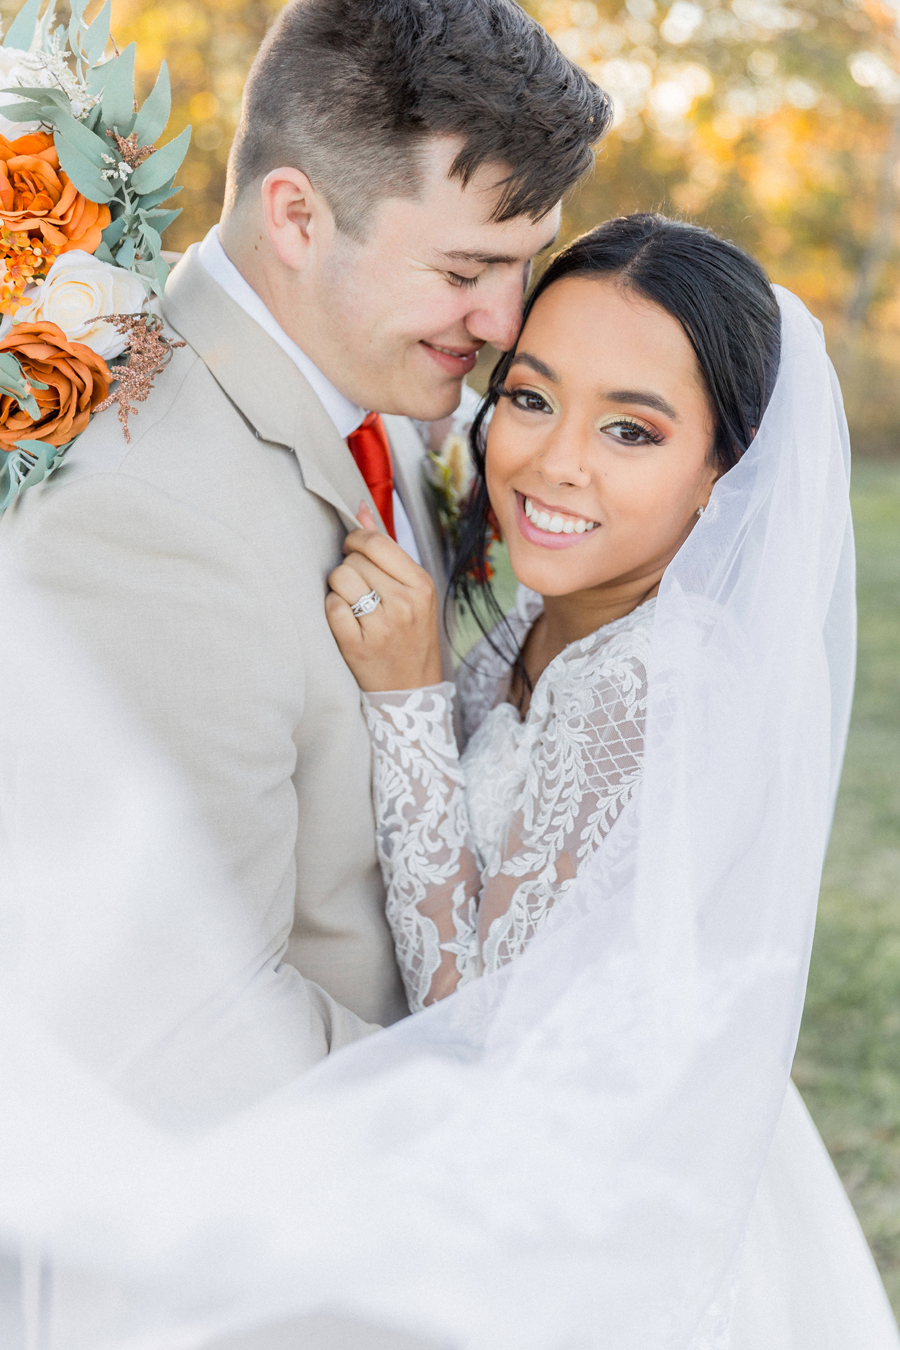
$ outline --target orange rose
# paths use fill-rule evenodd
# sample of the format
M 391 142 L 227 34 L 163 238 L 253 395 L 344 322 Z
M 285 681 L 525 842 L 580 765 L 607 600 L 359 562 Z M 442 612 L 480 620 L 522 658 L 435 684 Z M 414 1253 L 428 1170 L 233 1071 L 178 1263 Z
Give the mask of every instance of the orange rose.
M 61 169 L 52 134 L 37 132 L 9 141 L 0 134 L 0 228 L 4 235 L 39 234 L 57 254 L 77 248 L 92 254 L 100 244 L 102 232 L 111 221 L 110 208 L 89 201 L 79 193 Z
M 49 387 L 45 389 L 32 388 L 40 416 L 34 421 L 10 395 L 0 395 L 0 450 L 11 451 L 19 439 L 41 440 L 56 446 L 66 444 L 84 430 L 95 407 L 105 399 L 113 377 L 104 360 L 83 344 L 68 341 L 60 327 L 51 323 L 21 324 L 13 327 L 9 334 L 0 341 L 0 352 L 10 352 L 18 359 L 26 380 L 37 380 Z

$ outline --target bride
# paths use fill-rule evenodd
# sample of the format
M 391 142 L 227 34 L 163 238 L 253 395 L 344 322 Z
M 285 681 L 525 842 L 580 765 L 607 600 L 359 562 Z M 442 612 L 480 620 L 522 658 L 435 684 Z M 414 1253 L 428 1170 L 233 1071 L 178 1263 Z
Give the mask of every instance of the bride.
M 667 568 L 702 521 L 716 484 L 745 455 L 769 403 L 779 367 L 781 328 L 778 300 L 760 267 L 746 254 L 702 230 L 647 214 L 610 221 L 574 242 L 551 264 L 532 293 L 518 344 L 499 362 L 472 432 L 477 476 L 453 573 L 456 592 L 474 611 L 480 596 L 497 610 L 485 578 L 493 524 L 499 525 L 520 590 L 516 608 L 497 622 L 464 661 L 456 686 L 441 682 L 437 608 L 430 578 L 369 520 L 345 541 L 346 560 L 331 574 L 327 611 L 333 633 L 361 688 L 374 748 L 374 800 L 389 919 L 411 1007 L 419 1010 L 520 956 L 580 875 L 637 792 L 642 778 L 650 653 L 658 591 Z M 815 1129 L 791 1086 L 757 1199 L 742 1264 L 731 1344 L 737 1350 L 805 1347 L 870 1350 L 900 1344 L 874 1265 Z M 802 586 L 803 578 L 785 576 L 783 586 Z
M 381 861 L 388 892 L 388 913 L 411 1008 L 420 1008 L 518 955 L 590 857 L 632 795 L 640 778 L 650 635 L 661 576 L 707 507 L 714 484 L 744 453 L 765 411 L 778 367 L 780 331 L 778 303 L 760 268 L 738 250 L 703 232 L 649 216 L 614 220 L 579 240 L 552 263 L 533 294 L 518 346 L 499 363 L 474 428 L 479 479 L 455 569 L 456 590 L 470 602 L 486 563 L 490 512 L 497 519 L 522 591 L 518 604 L 465 660 L 457 689 L 441 681 L 437 617 L 431 581 L 393 542 L 372 530 L 349 535 L 345 562 L 330 576 L 329 621 L 344 656 L 360 685 L 375 750 L 374 785 Z M 356 619 L 351 606 L 370 591 L 382 600 L 373 613 Z M 457 754 L 452 714 L 457 693 L 465 753 Z

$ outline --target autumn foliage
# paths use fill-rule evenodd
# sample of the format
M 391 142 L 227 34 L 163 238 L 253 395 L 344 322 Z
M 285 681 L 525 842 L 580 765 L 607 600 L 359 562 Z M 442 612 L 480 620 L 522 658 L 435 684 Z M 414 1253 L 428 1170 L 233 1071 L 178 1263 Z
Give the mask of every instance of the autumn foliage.
M 612 93 L 617 121 L 599 155 L 595 174 L 568 204 L 565 231 L 569 236 L 619 212 L 654 208 L 708 225 L 758 255 L 775 280 L 797 291 L 823 321 L 849 397 L 857 444 L 884 449 L 900 445 L 900 262 L 895 233 L 900 177 L 900 41 L 895 10 L 880 0 L 523 0 L 566 52 Z M 119 47 L 138 42 L 138 83 L 145 94 L 161 59 L 168 61 L 174 85 L 173 132 L 191 122 L 195 135 L 182 173 L 184 213 L 166 234 L 165 246 L 178 251 L 202 236 L 218 216 L 224 192 L 225 168 L 247 69 L 282 0 L 113 0 L 113 32 Z M 18 9 L 19 0 L 0 0 L 4 20 Z

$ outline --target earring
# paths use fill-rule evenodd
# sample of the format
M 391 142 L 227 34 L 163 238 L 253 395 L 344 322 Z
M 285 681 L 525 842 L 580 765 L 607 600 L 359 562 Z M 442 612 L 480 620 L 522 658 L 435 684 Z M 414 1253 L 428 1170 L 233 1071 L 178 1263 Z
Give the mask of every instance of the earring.
M 698 518 L 704 515 L 705 507 L 701 505 L 697 510 L 696 514 L 697 514 Z

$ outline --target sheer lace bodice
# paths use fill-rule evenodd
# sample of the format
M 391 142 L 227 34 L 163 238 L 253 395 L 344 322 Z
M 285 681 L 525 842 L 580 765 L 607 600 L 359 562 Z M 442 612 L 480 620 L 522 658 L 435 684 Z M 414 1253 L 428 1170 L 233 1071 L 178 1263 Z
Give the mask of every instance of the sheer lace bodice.
M 523 949 L 554 903 L 567 889 L 633 793 L 641 771 L 647 664 L 654 600 L 570 646 L 549 664 L 537 683 L 524 721 L 506 698 L 510 666 L 483 640 L 469 656 L 456 684 L 363 696 L 374 749 L 374 795 L 379 855 L 387 889 L 387 913 L 410 1003 L 414 1010 L 452 991 L 457 985 L 507 962 Z M 508 620 L 516 641 L 522 642 L 541 609 L 541 598 L 523 590 Z M 459 754 L 453 728 L 454 692 L 459 700 L 464 752 Z

